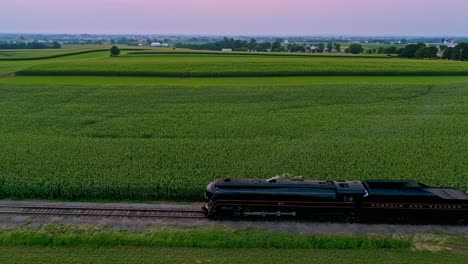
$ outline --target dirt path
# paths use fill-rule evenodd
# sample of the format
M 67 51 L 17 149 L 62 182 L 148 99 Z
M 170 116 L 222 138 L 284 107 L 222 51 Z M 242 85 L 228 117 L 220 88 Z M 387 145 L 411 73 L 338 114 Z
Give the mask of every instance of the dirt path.
M 140 230 L 145 230 L 149 228 L 168 227 L 214 227 L 239 228 L 251 228 L 296 233 L 319 234 L 347 234 L 351 235 L 370 234 L 420 234 L 431 233 L 461 235 L 468 236 L 468 226 L 418 225 L 361 224 L 339 223 L 321 223 L 311 222 L 277 221 L 212 221 L 205 219 L 183 219 L 149 218 L 107 217 L 85 216 L 60 216 L 0 214 L 0 228 L 15 227 L 27 224 L 34 226 L 38 226 L 55 222 L 76 225 L 91 225 L 104 226 L 115 229 Z M 111 208 L 158 209 L 199 210 L 202 204 L 198 203 L 183 204 L 181 203 L 156 203 L 152 204 L 130 203 L 88 203 L 78 202 L 74 203 L 64 202 L 29 201 L 11 201 L 5 200 L 0 202 L 0 207 L 13 206 L 17 205 L 24 206 L 65 206 L 78 207 Z

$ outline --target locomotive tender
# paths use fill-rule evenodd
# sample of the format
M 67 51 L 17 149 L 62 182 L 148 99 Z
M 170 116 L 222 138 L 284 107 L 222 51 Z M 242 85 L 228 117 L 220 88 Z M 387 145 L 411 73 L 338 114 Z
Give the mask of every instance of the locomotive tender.
M 206 216 L 210 218 L 266 216 L 311 217 L 343 217 L 351 221 L 391 221 L 395 220 L 425 222 L 445 222 L 468 223 L 468 194 L 459 190 L 448 188 L 435 188 L 412 181 L 322 181 L 300 180 L 286 180 L 274 178 L 267 180 L 249 180 L 233 179 L 215 180 L 208 185 L 205 192 L 205 198 L 209 201 L 203 208 Z

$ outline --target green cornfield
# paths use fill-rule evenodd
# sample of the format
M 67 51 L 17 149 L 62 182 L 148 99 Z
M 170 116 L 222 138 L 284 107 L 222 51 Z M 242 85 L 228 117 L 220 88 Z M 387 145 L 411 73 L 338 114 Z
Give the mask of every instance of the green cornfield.
M 220 56 L 177 54 L 138 56 L 124 54 L 118 58 L 109 58 L 107 51 L 51 59 L 14 62 L 0 62 L 0 74 L 40 74 L 45 76 L 16 76 L 0 78 L 0 197 L 16 198 L 138 200 L 200 200 L 206 184 L 216 178 L 265 178 L 285 174 L 311 179 L 349 180 L 380 179 L 411 179 L 434 185 L 468 189 L 468 77 L 461 76 L 467 72 L 468 64 L 461 62 L 425 61 L 394 59 L 344 58 L 291 58 L 260 56 Z M 303 72 L 368 75 L 376 71 L 432 75 L 457 73 L 458 77 L 413 76 L 402 77 L 359 76 L 355 77 L 294 77 Z M 276 76 L 272 77 L 183 78 L 189 73 L 216 77 L 229 75 Z M 136 77 L 120 77 L 116 75 L 142 76 L 146 73 L 157 74 L 175 73 L 178 78 Z M 283 73 L 289 77 L 277 77 Z
M 159 54 L 145 56 L 127 55 L 115 58 L 101 58 L 78 61 L 62 61 L 42 64 L 15 72 L 17 75 L 28 76 L 107 76 L 174 77 L 263 77 L 286 76 L 468 76 L 468 63 L 453 61 L 413 60 L 396 58 L 392 59 L 382 58 L 335 58 L 331 55 L 327 58 L 308 56 L 296 57 L 286 56 L 282 57 L 265 55 L 261 56 L 229 55 L 222 56 L 216 55 L 178 54 Z

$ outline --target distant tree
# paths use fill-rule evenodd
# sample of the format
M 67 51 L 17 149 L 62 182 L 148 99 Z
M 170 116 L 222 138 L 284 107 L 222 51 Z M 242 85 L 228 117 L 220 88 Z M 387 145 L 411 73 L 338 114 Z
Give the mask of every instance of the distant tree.
M 255 51 L 257 47 L 257 43 L 256 39 L 251 39 L 248 45 L 248 49 L 251 51 Z
M 271 50 L 272 44 L 269 42 L 261 42 L 263 43 L 259 43 L 257 47 L 259 51 L 263 51 L 264 52 L 269 50 L 270 52 Z
M 355 54 L 360 54 L 364 52 L 364 49 L 361 44 L 351 44 L 349 47 L 349 49 L 350 53 Z
M 332 52 L 333 50 L 333 43 L 332 42 L 328 42 L 326 46 L 328 52 Z
M 59 49 L 63 46 L 61 44 L 57 42 L 53 42 L 51 45 L 51 48 L 55 49 Z
M 111 51 L 110 49 L 111 56 L 116 56 L 120 55 L 120 49 L 116 46 L 112 46 Z
M 398 48 L 395 46 L 391 46 L 386 48 L 385 48 L 383 53 L 388 54 L 398 54 Z
M 285 50 L 283 46 L 282 47 L 282 42 L 280 40 L 276 40 L 272 45 L 272 51 L 275 52 L 284 52 Z
M 325 48 L 325 44 L 323 43 L 319 43 L 317 47 L 317 52 L 322 53 L 323 53 Z
M 450 47 L 448 47 L 444 49 L 443 55 L 443 59 L 452 59 L 452 56 L 454 48 Z
M 420 47 L 415 53 L 415 58 L 421 59 L 430 58 L 434 58 L 437 56 L 438 48 L 433 46 L 423 46 L 425 47 Z
M 341 51 L 341 44 L 339 43 L 334 43 L 334 48 L 336 52 L 340 53 Z
M 452 58 L 450 59 L 456 60 L 460 60 L 464 61 L 468 60 L 468 43 L 460 43 L 454 47 L 452 53 Z
M 306 47 L 304 45 L 292 44 L 288 44 L 287 49 L 288 51 L 293 52 L 304 52 L 306 51 Z
M 420 44 L 412 44 L 408 45 L 403 49 L 401 51 L 399 55 L 401 57 L 411 58 L 415 58 L 416 57 L 416 53 L 421 47 L 425 47 L 426 45 L 422 43 L 418 43 Z
M 425 58 L 428 58 L 433 59 L 437 57 L 437 52 L 438 54 L 439 50 L 437 47 L 434 46 L 430 46 L 426 48 L 425 53 Z

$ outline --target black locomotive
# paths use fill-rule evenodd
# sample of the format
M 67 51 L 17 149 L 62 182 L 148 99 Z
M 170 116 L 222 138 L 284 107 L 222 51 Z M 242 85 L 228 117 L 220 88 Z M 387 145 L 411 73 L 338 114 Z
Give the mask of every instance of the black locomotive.
M 468 194 L 459 190 L 448 188 L 435 188 L 412 181 L 328 181 L 286 180 L 273 178 L 268 180 L 245 180 L 233 179 L 215 180 L 208 185 L 205 192 L 205 196 L 208 202 L 203 208 L 207 217 L 212 218 L 241 217 L 273 217 L 277 216 L 296 217 L 324 217 L 324 219 L 346 219 L 350 221 L 402 221 L 464 223 L 468 223 Z

